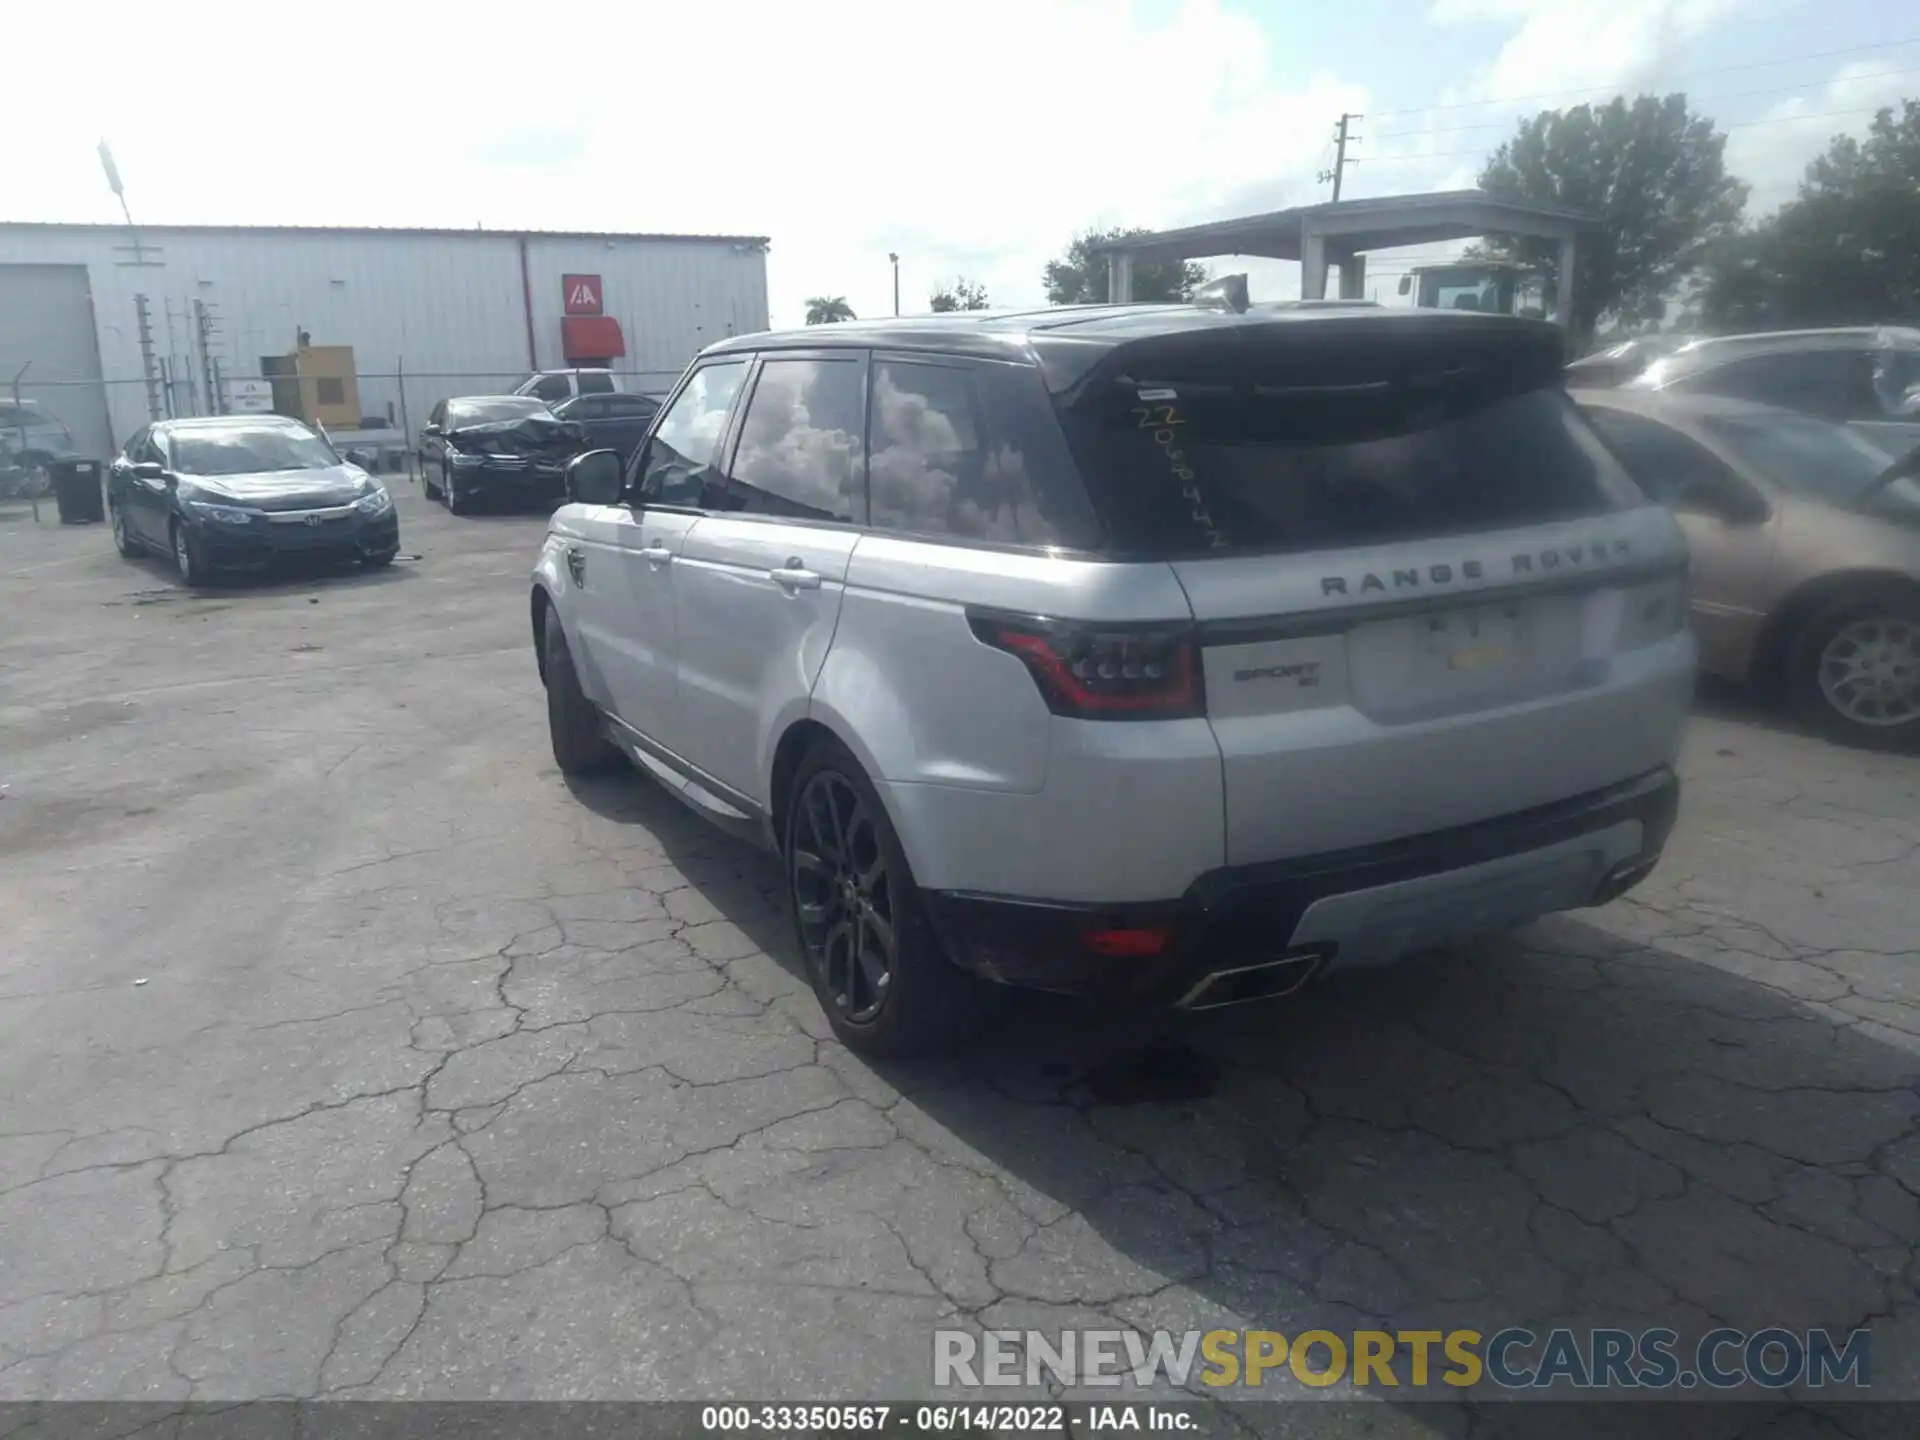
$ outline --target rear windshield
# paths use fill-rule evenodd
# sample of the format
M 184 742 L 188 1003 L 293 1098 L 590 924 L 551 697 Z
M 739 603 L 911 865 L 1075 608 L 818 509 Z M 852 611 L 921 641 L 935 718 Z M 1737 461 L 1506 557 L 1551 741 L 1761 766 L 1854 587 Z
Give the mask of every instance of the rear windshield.
M 1336 383 L 1186 382 L 1177 375 L 1127 378 L 1075 406 L 1065 417 L 1070 436 L 1122 549 L 1164 555 L 1309 550 L 1522 526 L 1583 517 L 1646 503 L 1623 469 L 1595 438 L 1563 392 L 1549 382 L 1514 394 L 1511 385 L 1445 382 L 1427 387 L 1326 377 Z

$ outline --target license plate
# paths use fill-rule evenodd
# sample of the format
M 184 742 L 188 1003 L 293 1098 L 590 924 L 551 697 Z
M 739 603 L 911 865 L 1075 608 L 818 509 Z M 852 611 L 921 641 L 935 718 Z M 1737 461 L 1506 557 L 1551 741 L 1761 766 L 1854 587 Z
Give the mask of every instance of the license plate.
M 1519 604 L 1458 610 L 1428 617 L 1424 620 L 1423 649 L 1430 658 L 1451 673 L 1468 674 L 1496 671 L 1508 667 L 1526 650 L 1529 638 L 1525 614 Z

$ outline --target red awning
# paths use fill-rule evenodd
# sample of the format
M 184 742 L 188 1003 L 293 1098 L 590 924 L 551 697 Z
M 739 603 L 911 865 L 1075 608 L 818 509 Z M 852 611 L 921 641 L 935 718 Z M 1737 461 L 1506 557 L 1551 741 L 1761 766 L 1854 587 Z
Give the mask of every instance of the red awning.
M 561 321 L 563 348 L 566 359 L 570 362 L 585 360 L 603 360 L 626 356 L 623 334 L 618 321 L 611 316 L 564 316 Z

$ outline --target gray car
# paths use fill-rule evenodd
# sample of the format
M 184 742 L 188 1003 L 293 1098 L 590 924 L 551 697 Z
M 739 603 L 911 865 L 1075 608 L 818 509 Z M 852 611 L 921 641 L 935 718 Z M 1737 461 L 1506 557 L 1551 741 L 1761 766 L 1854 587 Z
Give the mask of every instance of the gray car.
M 1852 428 L 1881 448 L 1898 455 L 1920 445 L 1920 329 L 1885 326 L 1799 330 L 1714 337 L 1695 340 L 1651 361 L 1642 372 L 1620 383 L 1622 391 L 1717 397 L 1791 410 Z M 1580 386 L 1590 383 L 1577 369 L 1570 368 L 1569 384 Z
M 723 340 L 699 356 L 628 465 L 606 450 L 576 458 L 533 575 L 530 614 L 558 766 L 572 775 L 627 757 L 710 820 L 779 851 L 801 950 L 834 1032 L 853 1048 L 896 1053 L 952 1039 L 993 981 L 1202 1009 L 1285 993 L 1325 970 L 1363 966 L 1623 893 L 1655 865 L 1676 813 L 1674 760 L 1691 700 L 1695 653 L 1685 622 L 1685 542 L 1670 513 L 1646 500 L 1558 386 L 1563 344 L 1554 327 L 1493 316 L 1324 307 L 1250 313 L 1158 304 L 843 325 Z
M 33 480 L 26 488 L 33 492 L 43 491 L 47 482 L 46 468 L 54 459 L 73 454 L 73 436 L 65 423 L 46 412 L 35 399 L 0 399 L 0 469 L 15 467 L 30 474 Z

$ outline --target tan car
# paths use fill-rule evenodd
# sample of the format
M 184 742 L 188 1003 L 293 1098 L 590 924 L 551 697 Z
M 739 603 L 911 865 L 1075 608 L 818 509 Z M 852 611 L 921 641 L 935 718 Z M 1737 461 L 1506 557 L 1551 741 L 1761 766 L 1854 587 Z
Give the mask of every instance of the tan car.
M 1624 390 L 1572 391 L 1575 400 L 1650 496 L 1669 506 L 1688 537 L 1692 567 L 1692 612 L 1702 671 L 1736 681 L 1781 689 L 1822 728 L 1860 742 L 1885 746 L 1920 741 L 1920 467 L 1840 425 L 1786 411 L 1713 397 Z

